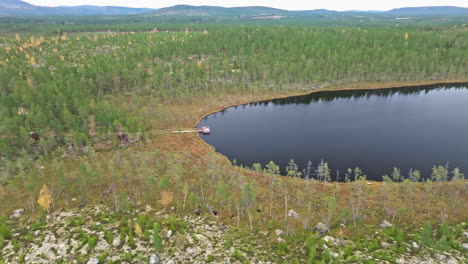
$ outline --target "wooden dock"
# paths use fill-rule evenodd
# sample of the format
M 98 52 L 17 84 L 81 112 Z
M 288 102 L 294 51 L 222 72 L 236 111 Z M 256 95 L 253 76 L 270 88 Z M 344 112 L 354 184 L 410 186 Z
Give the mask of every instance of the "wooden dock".
M 172 131 L 172 133 L 197 133 L 206 134 L 210 134 L 211 132 L 210 128 L 207 126 L 203 126 L 200 128 L 196 128 L 193 130 L 180 130 Z

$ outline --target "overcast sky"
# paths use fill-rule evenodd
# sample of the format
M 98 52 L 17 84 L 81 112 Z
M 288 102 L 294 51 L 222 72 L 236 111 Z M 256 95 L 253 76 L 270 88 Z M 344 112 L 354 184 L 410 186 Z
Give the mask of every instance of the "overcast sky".
M 468 7 L 468 0 L 394 0 L 390 1 L 386 0 L 237 0 L 235 1 L 217 0 L 129 0 L 23 0 L 35 5 L 46 6 L 64 6 L 87 5 L 99 5 L 103 6 L 110 5 L 115 6 L 138 7 L 161 8 L 180 4 L 197 5 L 209 5 L 230 7 L 237 6 L 265 6 L 279 8 L 289 10 L 310 10 L 314 9 L 347 10 L 389 10 L 394 8 L 403 7 L 428 6 L 445 6 L 449 5 L 453 6 Z

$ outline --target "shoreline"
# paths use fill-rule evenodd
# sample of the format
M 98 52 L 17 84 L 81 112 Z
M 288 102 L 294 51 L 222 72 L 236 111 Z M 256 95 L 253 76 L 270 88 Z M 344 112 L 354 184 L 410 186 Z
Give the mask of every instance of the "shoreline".
M 397 82 L 375 83 L 371 83 L 348 85 L 337 85 L 321 87 L 319 88 L 298 93 L 290 93 L 289 95 L 279 96 L 275 96 L 264 98 L 260 98 L 257 100 L 251 100 L 226 106 L 216 108 L 216 110 L 210 111 L 200 117 L 193 127 L 197 127 L 202 120 L 209 115 L 223 111 L 228 108 L 239 106 L 256 102 L 266 101 L 278 99 L 281 99 L 299 96 L 306 96 L 314 93 L 328 91 L 335 92 L 354 90 L 369 90 L 401 88 L 415 86 L 437 85 L 452 84 L 461 84 L 468 83 L 468 80 L 441 80 L 439 81 L 429 81 L 407 82 Z M 213 151 L 222 158 L 230 163 L 231 163 L 228 157 L 217 151 L 215 147 L 209 144 L 201 138 L 199 134 L 197 134 L 197 140 Z M 377 183 L 381 183 L 381 181 L 365 180 L 368 182 Z M 230 164 L 237 168 L 245 168 L 235 165 Z M 346 182 L 337 182 L 341 184 Z

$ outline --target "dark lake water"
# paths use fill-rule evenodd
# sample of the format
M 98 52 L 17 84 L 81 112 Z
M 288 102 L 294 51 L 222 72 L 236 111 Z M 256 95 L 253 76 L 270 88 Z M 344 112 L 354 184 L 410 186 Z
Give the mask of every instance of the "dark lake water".
M 201 135 L 202 139 L 231 160 L 236 159 L 237 164 L 251 167 L 256 161 L 263 165 L 274 160 L 283 170 L 290 159 L 294 159 L 302 170 L 310 159 L 315 166 L 323 159 L 332 169 L 334 181 L 338 169 L 342 180 L 347 168 L 360 167 L 368 179 L 381 180 L 383 175 L 391 173 L 393 167 L 398 167 L 405 176 L 411 168 L 420 170 L 424 178 L 430 177 L 432 166 L 448 164 L 450 170 L 457 167 L 468 175 L 468 84 L 454 84 L 396 88 L 392 89 L 321 92 L 300 96 L 254 103 L 228 108 L 222 111 L 208 116 L 200 122 L 199 127 L 209 125 L 212 131 L 211 135 Z

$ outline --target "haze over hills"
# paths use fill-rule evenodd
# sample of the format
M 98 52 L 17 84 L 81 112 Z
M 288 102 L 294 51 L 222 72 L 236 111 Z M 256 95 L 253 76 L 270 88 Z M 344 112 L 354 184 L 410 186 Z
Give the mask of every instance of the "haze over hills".
M 342 13 L 373 13 L 378 14 L 401 15 L 468 15 L 468 8 L 448 6 L 428 7 L 410 7 L 394 9 L 387 11 L 362 11 L 358 10 L 342 11 L 337 11 L 322 9 L 298 11 L 291 11 L 261 6 L 234 7 L 204 6 L 178 5 L 170 7 L 158 9 L 144 8 L 133 8 L 113 6 L 94 6 L 86 5 L 80 6 L 52 7 L 36 6 L 20 0 L 2 0 L 0 3 L 0 16 L 45 16 L 86 15 L 120 15 L 141 14 L 155 16 L 191 16 L 214 17 L 261 18 L 305 17 L 315 15 Z
M 50 7 L 36 6 L 20 0 L 2 0 L 0 3 L 0 16 L 54 16 L 77 15 L 123 15 L 136 14 L 154 10 L 149 8 L 134 8 L 111 6 L 91 6 L 87 5 L 70 7 Z

